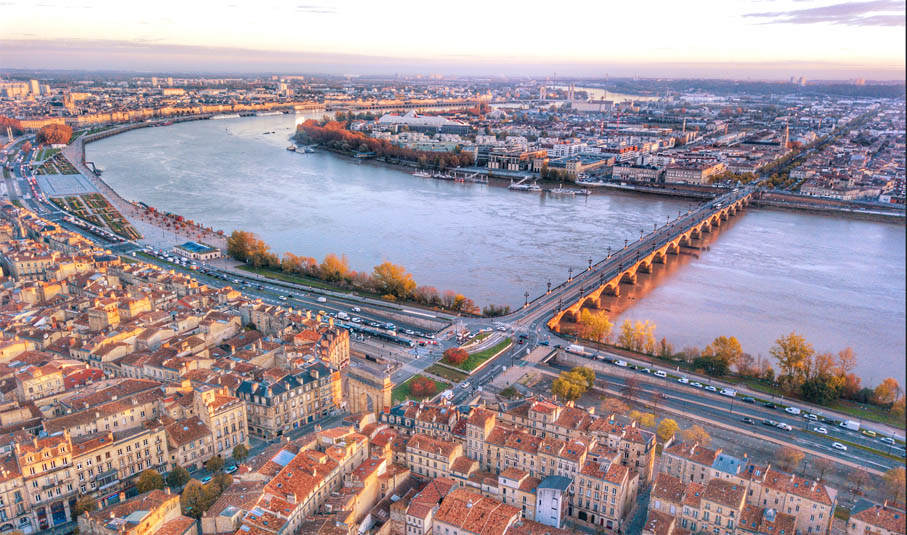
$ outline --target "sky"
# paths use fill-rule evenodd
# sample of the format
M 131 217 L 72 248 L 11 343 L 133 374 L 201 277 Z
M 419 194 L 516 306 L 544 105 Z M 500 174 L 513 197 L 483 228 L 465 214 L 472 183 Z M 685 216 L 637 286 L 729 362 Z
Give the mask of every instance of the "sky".
M 339 74 L 412 74 L 416 73 L 551 76 L 641 76 L 787 79 L 791 76 L 826 79 L 904 80 L 905 66 L 905 0 L 696 0 L 692 1 L 662 0 L 560 2 L 464 0 L 445 2 L 398 0 L 279 1 L 275 0 L 157 0 L 150 2 L 114 0 L 0 0 L 0 68 L 49 69 L 107 69 L 149 72 L 317 72 Z

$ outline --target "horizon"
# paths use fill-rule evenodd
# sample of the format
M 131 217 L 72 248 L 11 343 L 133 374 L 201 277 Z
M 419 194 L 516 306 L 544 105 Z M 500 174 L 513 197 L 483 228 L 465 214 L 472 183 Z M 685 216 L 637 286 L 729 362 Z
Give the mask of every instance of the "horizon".
M 697 9 L 660 0 L 642 12 L 636 5 L 583 6 L 575 10 L 536 11 L 467 1 L 452 12 L 403 0 L 388 9 L 354 0 L 300 5 L 239 0 L 225 6 L 207 2 L 183 5 L 170 0 L 162 0 L 152 13 L 101 0 L 77 5 L 63 1 L 32 4 L 16 0 L 0 2 L 0 69 L 226 73 L 315 72 L 330 75 L 412 75 L 429 73 L 447 76 L 612 77 L 785 80 L 792 76 L 810 79 L 899 81 L 905 79 L 905 0 L 838 1 L 830 0 L 757 0 L 713 3 Z M 639 24 L 623 23 L 635 17 Z M 644 14 L 658 12 L 656 19 Z

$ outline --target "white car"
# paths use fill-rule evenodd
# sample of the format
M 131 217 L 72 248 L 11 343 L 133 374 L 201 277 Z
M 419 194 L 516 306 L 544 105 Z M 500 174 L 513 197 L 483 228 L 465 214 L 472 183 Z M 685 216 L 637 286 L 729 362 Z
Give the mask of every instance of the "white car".
M 697 382 L 693 382 L 689 384 L 691 385 L 689 386 L 693 386 L 699 388 L 703 388 L 703 386 L 701 383 Z
M 316 302 L 323 303 L 327 302 L 327 299 L 324 297 L 318 297 Z
M 843 451 L 847 451 L 847 446 L 842 444 L 838 442 L 833 442 L 832 447 L 838 450 Z
M 360 307 L 352 307 L 351 311 L 354 312 L 358 313 L 362 311 L 361 310 Z
M 802 412 L 801 411 L 800 409 L 795 407 L 788 407 L 784 409 L 786 410 L 785 411 L 791 414 L 798 415 Z
M 818 419 L 817 415 L 808 413 L 804 413 L 803 416 L 805 418 L 812 421 L 818 421 Z
M 498 329 L 496 330 L 503 332 L 507 330 L 506 327 L 500 326 L 496 328 Z
M 712 392 L 717 392 L 717 388 L 711 385 L 707 385 L 706 387 L 705 385 L 705 390 Z
M 623 367 L 627 367 L 628 365 L 628 363 L 626 361 L 622 360 L 618 360 L 613 363 L 617 366 Z
M 460 386 L 461 388 L 466 389 L 470 387 L 470 383 L 467 381 L 460 384 Z
M 649 368 L 643 368 L 639 370 L 642 373 L 650 374 L 651 373 L 651 369 Z
M 666 372 L 659 370 L 654 372 L 654 375 L 658 377 L 664 378 L 667 376 L 666 373 Z
M 820 434 L 826 435 L 829 433 L 828 432 L 827 428 L 823 427 L 817 427 L 813 429 L 813 431 Z
M 884 443 L 892 445 L 895 445 L 896 443 L 894 439 L 890 437 L 883 437 L 879 439 L 879 440 Z
M 681 377 L 676 381 L 682 384 L 688 384 L 689 382 L 689 380 L 685 377 Z
M 781 422 L 777 424 L 777 428 L 787 431 L 792 431 L 793 428 L 789 425 L 783 422 Z

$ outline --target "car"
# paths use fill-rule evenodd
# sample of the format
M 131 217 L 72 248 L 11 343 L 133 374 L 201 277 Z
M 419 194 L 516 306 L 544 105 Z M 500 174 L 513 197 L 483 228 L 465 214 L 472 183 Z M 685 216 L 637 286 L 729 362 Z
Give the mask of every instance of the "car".
M 706 387 L 705 385 L 705 390 L 712 392 L 717 392 L 717 388 L 711 385 L 707 385 Z
M 238 466 L 232 465 L 224 469 L 225 473 L 230 474 L 236 471 Z
M 864 429 L 860 432 L 865 436 L 869 437 L 873 437 L 873 438 L 877 436 L 877 433 L 871 430 L 865 429 Z
M 464 381 L 464 382 L 460 384 L 460 387 L 464 389 L 466 389 L 470 387 L 470 383 L 468 381 Z
M 828 433 L 827 428 L 823 427 L 817 427 L 813 428 L 813 431 L 820 434 L 827 435 Z
M 614 365 L 621 367 L 628 367 L 628 363 L 626 361 L 622 360 L 616 360 L 614 363 Z
M 743 397 L 742 400 L 743 402 L 750 403 L 755 403 L 755 399 L 752 397 Z
M 352 312 L 356 312 L 357 313 L 361 312 L 361 308 L 359 307 L 352 307 L 351 310 Z
M 279 299 L 283 301 L 285 301 L 289 298 L 285 295 L 281 295 L 280 297 L 279 295 Z
M 804 413 L 803 416 L 806 419 L 813 421 L 818 421 L 818 417 L 814 414 L 808 413 Z
M 405 333 L 406 334 L 411 336 L 415 334 L 413 330 L 408 329 L 404 331 Z
M 786 407 L 784 411 L 790 414 L 798 415 L 801 413 L 801 409 L 794 407 Z
M 496 329 L 499 331 L 503 332 L 506 331 L 506 327 L 500 326 L 499 325 Z
M 778 428 L 787 431 L 792 431 L 793 428 L 789 425 L 783 422 L 779 422 L 776 426 Z
M 703 386 L 701 383 L 697 382 L 693 382 L 689 385 L 698 388 L 703 388 Z
M 689 382 L 689 380 L 685 377 L 681 377 L 677 379 L 677 382 L 683 384 L 688 384 Z
M 358 317 L 354 317 L 350 320 L 354 323 L 361 323 L 362 319 Z
M 890 437 L 883 437 L 879 439 L 881 442 L 892 445 L 895 445 L 896 443 L 894 439 Z
M 651 369 L 649 368 L 642 368 L 638 370 L 642 373 L 650 374 L 651 373 Z
M 769 419 L 765 419 L 762 421 L 763 425 L 772 426 L 777 426 L 777 422 L 774 421 Z
M 776 409 L 777 407 L 777 405 L 776 404 L 769 402 L 767 402 L 762 405 L 765 407 L 771 409 Z
M 525 333 L 521 333 L 520 335 L 519 333 L 519 338 L 522 339 L 527 339 L 528 337 Z
M 327 302 L 327 299 L 325 297 L 321 296 L 316 299 L 318 303 L 323 303 Z
M 833 448 L 842 451 L 847 451 L 847 446 L 838 442 L 834 442 L 832 445 Z
M 754 419 L 749 417 L 746 417 L 742 419 L 742 422 L 751 425 L 755 425 L 756 423 Z
M 654 372 L 654 376 L 660 377 L 662 378 L 666 378 L 667 376 L 666 372 L 659 370 L 658 370 Z
M 212 476 L 209 475 L 204 477 L 201 480 L 202 483 L 207 483 L 212 480 Z

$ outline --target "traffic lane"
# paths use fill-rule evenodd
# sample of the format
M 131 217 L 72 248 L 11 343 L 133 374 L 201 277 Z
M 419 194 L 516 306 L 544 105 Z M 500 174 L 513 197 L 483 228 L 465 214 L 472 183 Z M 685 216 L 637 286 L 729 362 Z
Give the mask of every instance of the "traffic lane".
M 804 432 L 802 428 L 792 425 L 794 431 L 785 431 L 773 426 L 763 425 L 760 417 L 738 410 L 742 407 L 748 409 L 748 404 L 737 404 L 735 408 L 728 403 L 714 404 L 723 400 L 713 398 L 709 396 L 698 396 L 692 397 L 678 394 L 687 394 L 682 391 L 670 390 L 666 400 L 657 396 L 664 393 L 659 387 L 659 383 L 640 383 L 639 392 L 648 396 L 642 399 L 657 402 L 655 406 L 663 406 L 685 414 L 695 414 L 742 429 L 762 428 L 761 434 L 781 439 L 795 445 L 808 445 L 817 449 L 858 458 L 865 466 L 886 467 L 900 466 L 897 462 L 881 455 L 856 448 L 849 448 L 849 452 L 839 452 L 830 445 L 835 441 L 834 437 L 827 437 Z M 597 378 L 605 384 L 619 391 L 626 384 L 622 377 L 598 373 Z M 741 420 L 746 415 L 756 420 L 756 425 L 742 424 Z
M 708 399 L 713 401 L 715 405 L 726 405 L 730 411 L 761 420 L 768 419 L 788 424 L 795 429 L 812 430 L 818 427 L 823 427 L 829 432 L 828 436 L 832 438 L 840 438 L 882 452 L 888 452 L 888 445 L 857 432 L 848 431 L 831 424 L 809 420 L 801 416 L 793 415 L 781 409 L 772 409 L 765 407 L 760 403 L 746 403 L 739 397 L 730 397 L 679 383 L 675 379 L 667 378 L 660 378 L 639 372 L 635 373 L 621 367 L 621 371 L 632 373 L 628 377 L 636 378 L 641 384 L 649 384 L 656 385 L 661 392 L 670 394 L 685 401 L 692 402 Z M 622 375 L 614 374 L 608 376 L 624 385 L 627 380 Z M 893 454 L 899 454 L 903 449 L 892 447 Z

